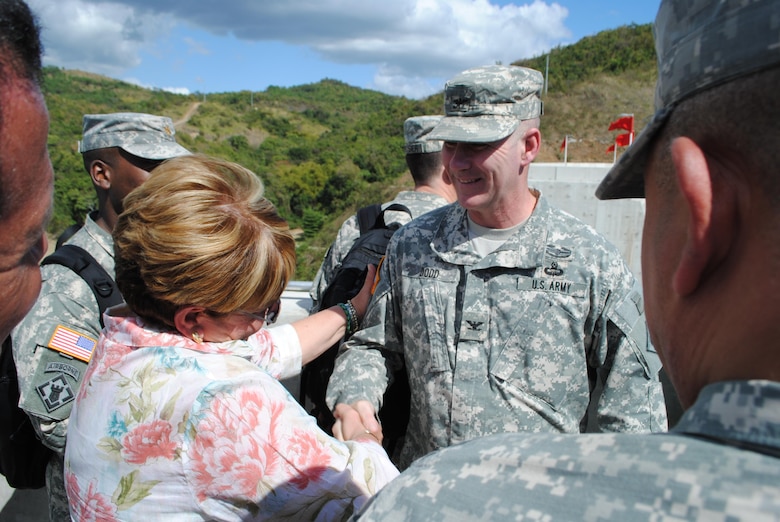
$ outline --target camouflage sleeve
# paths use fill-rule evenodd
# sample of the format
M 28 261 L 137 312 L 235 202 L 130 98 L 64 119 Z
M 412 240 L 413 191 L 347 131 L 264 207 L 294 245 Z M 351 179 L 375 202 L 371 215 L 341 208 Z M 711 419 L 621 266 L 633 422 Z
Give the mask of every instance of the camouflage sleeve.
M 44 444 L 60 454 L 64 451 L 68 420 L 75 396 L 88 363 L 67 352 L 77 350 L 79 344 L 88 348 L 98 341 L 100 329 L 97 303 L 89 286 L 78 276 L 66 268 L 57 266 L 44 267 L 44 274 L 50 274 L 44 281 L 41 293 L 33 308 L 13 332 L 13 352 L 17 368 L 20 390 L 20 405 L 29 415 Z M 81 356 L 88 360 L 89 355 Z
M 359 228 L 356 216 L 351 216 L 342 225 L 339 230 L 335 239 L 329 248 L 315 277 L 310 292 L 310 296 L 312 299 L 312 305 L 310 309 L 310 314 L 315 313 L 319 310 L 319 305 L 324 291 L 327 287 L 335 272 L 338 268 L 354 242 L 359 236 Z
M 530 434 L 504 433 L 475 439 L 434 452 L 418 460 L 377 494 L 352 520 L 385 522 L 415 520 L 542 520 L 547 521 L 600 520 L 776 520 L 780 505 L 776 488 L 778 473 L 775 458 L 711 442 L 677 435 L 577 434 Z
M 599 354 L 597 374 L 601 376 L 603 388 L 598 404 L 598 426 L 604 432 L 652 432 L 667 431 L 666 409 L 659 374 L 661 364 L 657 354 L 649 339 L 639 283 L 629 274 L 634 286 L 621 294 L 614 291 L 607 300 L 603 314 L 597 321 L 594 352 Z
M 392 374 L 387 367 L 398 368 L 400 355 L 390 353 L 385 347 L 392 346 L 402 346 L 396 336 L 396 326 L 390 271 L 390 263 L 386 257 L 380 268 L 379 280 L 363 321 L 363 327 L 341 346 L 334 370 L 329 383 L 326 398 L 328 406 L 332 409 L 339 403 L 351 404 L 359 400 L 369 400 L 378 413 L 383 395 L 389 383 L 388 375 Z M 392 248 L 392 239 L 387 252 Z

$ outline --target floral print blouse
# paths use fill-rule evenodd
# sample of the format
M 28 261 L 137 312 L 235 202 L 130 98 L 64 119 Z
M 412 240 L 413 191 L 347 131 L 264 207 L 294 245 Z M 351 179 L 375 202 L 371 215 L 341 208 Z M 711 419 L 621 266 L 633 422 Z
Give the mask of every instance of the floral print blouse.
M 261 330 L 245 341 L 197 344 L 175 332 L 155 330 L 136 316 L 105 315 L 106 327 L 94 352 L 69 421 L 65 458 L 66 484 L 72 518 L 77 521 L 151 520 L 344 520 L 398 473 L 379 444 L 370 441 L 340 442 L 324 433 L 277 379 L 300 373 L 300 347 L 292 325 Z

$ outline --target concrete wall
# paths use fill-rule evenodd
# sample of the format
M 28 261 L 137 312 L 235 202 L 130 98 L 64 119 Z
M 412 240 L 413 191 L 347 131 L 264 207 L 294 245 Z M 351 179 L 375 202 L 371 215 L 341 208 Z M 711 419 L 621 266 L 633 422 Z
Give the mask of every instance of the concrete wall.
M 631 199 L 602 201 L 595 198 L 595 190 L 612 165 L 611 163 L 536 163 L 531 166 L 529 177 L 529 184 L 538 189 L 556 206 L 577 217 L 594 228 L 619 248 L 627 264 L 641 281 L 641 238 L 645 209 L 645 199 Z

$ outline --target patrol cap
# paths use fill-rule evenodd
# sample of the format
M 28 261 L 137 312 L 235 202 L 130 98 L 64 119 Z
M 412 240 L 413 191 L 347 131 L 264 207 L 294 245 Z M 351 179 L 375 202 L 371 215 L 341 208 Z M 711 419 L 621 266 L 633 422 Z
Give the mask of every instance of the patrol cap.
M 653 28 L 658 62 L 658 74 L 655 97 L 655 113 L 651 121 L 608 173 L 597 189 L 596 195 L 599 199 L 644 198 L 644 174 L 652 142 L 678 103 L 698 93 L 758 71 L 780 64 L 780 2 L 771 0 L 662 0 Z
M 404 123 L 405 154 L 426 153 L 432 153 L 441 151 L 443 144 L 440 140 L 429 140 L 428 135 L 434 127 L 443 117 L 439 115 L 428 115 L 407 118 Z
M 509 136 L 518 126 L 520 121 L 539 117 L 543 112 L 541 97 L 541 90 L 543 86 L 543 75 L 537 70 L 515 66 L 490 65 L 471 69 L 462 72 L 446 82 L 444 97 L 445 116 L 429 135 L 429 139 L 437 139 L 445 141 L 483 143 L 493 142 Z
M 173 122 L 171 118 L 141 113 L 113 113 L 111 114 L 88 114 L 83 117 L 83 132 L 82 139 L 77 146 L 80 153 L 92 150 L 113 147 L 119 147 L 131 154 L 149 160 L 163 160 L 191 153 L 175 141 L 175 131 Z

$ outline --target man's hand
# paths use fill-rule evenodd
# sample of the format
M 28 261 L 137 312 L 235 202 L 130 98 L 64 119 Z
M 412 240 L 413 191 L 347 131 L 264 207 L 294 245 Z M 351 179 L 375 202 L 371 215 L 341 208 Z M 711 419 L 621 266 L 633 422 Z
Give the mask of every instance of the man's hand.
M 343 404 L 338 404 L 334 411 L 334 416 L 336 421 L 333 427 L 333 433 L 336 438 L 340 440 L 352 440 L 362 437 L 373 437 L 381 444 L 383 437 L 381 426 L 376 417 L 376 413 L 370 402 L 365 400 L 360 400 L 351 405 Z

